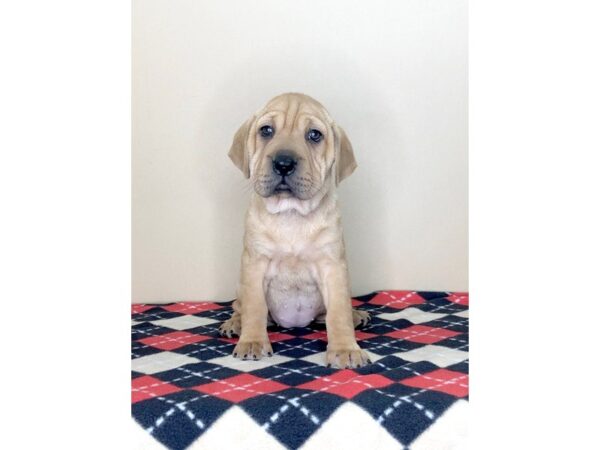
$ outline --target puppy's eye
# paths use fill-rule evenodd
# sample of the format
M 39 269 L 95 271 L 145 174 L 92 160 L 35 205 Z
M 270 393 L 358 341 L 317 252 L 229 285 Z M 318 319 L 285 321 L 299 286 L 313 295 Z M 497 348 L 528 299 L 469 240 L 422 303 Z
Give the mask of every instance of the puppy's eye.
M 314 129 L 310 129 L 312 130 L 309 130 L 307 135 L 307 139 L 315 143 L 317 143 L 321 141 L 323 137 L 322 133 L 318 130 Z
M 260 128 L 260 135 L 265 138 L 269 138 L 273 136 L 274 132 L 274 130 L 271 126 L 265 125 Z

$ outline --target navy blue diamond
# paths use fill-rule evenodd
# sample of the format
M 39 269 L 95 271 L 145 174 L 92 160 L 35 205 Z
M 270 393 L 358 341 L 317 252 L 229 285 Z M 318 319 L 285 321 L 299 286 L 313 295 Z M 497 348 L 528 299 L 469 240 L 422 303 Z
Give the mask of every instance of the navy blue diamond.
M 326 350 L 326 342 L 319 340 L 309 340 L 297 337 L 283 341 L 276 342 L 272 344 L 273 350 L 276 354 L 283 356 L 294 358 L 299 358 L 321 352 Z
M 132 331 L 131 340 L 135 341 L 146 338 L 151 337 L 157 336 L 173 332 L 173 329 L 161 326 L 158 326 L 148 322 L 145 322 L 132 326 Z
M 399 329 L 407 328 L 414 325 L 413 323 L 405 319 L 400 319 L 393 321 L 389 321 L 382 319 L 378 317 L 373 317 L 370 325 L 364 331 L 368 332 L 382 335 Z
M 197 313 L 190 314 L 197 317 L 209 318 L 222 322 L 230 318 L 233 311 L 231 308 L 225 308 L 221 309 L 211 310 L 197 312 Z M 221 324 L 216 324 L 217 327 Z
M 461 320 L 451 319 L 447 321 L 445 317 L 443 320 L 435 320 L 428 322 L 428 326 L 447 329 L 448 330 L 464 333 L 468 332 L 468 320 L 464 319 Z M 450 324 L 447 322 L 453 322 Z
M 408 362 L 405 364 L 394 369 L 385 372 L 385 376 L 395 381 L 398 381 L 416 376 L 433 371 L 440 368 L 436 365 L 427 361 L 420 361 L 418 362 Z
M 154 374 L 153 376 L 161 380 L 182 388 L 189 388 L 238 375 L 242 372 L 207 362 L 190 364 L 170 370 Z
M 416 293 L 423 298 L 428 301 L 430 301 L 442 298 L 446 298 L 449 294 L 446 292 L 432 291 L 419 291 Z
M 468 334 L 462 334 L 453 337 L 447 338 L 441 341 L 435 343 L 435 345 L 442 346 L 449 348 L 456 349 L 463 351 L 468 351 Z
M 370 339 L 361 341 L 361 347 L 365 350 L 381 355 L 386 355 L 409 351 L 423 346 L 423 344 L 398 339 L 387 336 L 378 336 Z
M 131 318 L 135 321 L 142 322 L 149 322 L 159 320 L 172 318 L 181 316 L 186 315 L 179 312 L 168 311 L 161 308 L 152 308 L 136 315 Z
M 253 375 L 267 379 L 271 379 L 283 384 L 290 386 L 295 386 L 312 381 L 317 378 L 330 375 L 337 370 L 328 368 L 311 363 L 307 361 L 299 360 L 291 360 L 278 365 L 269 367 L 251 372 Z
M 383 416 L 382 425 L 397 439 L 405 445 L 409 445 L 413 441 L 432 424 L 434 420 L 456 401 L 455 397 L 442 393 L 431 391 L 426 391 L 416 394 L 419 389 L 397 384 L 378 389 L 387 396 L 374 390 L 368 390 L 354 397 L 353 401 L 362 407 L 377 420 Z M 386 415 L 385 411 L 392 407 L 392 412 Z M 393 406 L 396 402 L 400 403 L 395 407 Z M 431 418 L 427 414 L 432 414 Z
M 231 355 L 236 344 L 229 343 L 218 339 L 211 339 L 187 345 L 171 350 L 173 352 L 184 354 L 188 356 L 196 358 L 202 361 L 205 361 L 219 357 Z
M 155 398 L 142 401 L 132 405 L 132 413 L 134 418 L 146 429 L 153 427 L 152 434 L 159 441 L 170 449 L 177 450 L 183 450 L 202 434 L 232 405 L 228 402 L 214 397 L 205 397 L 199 392 L 187 390 L 171 394 L 165 397 L 169 402 Z M 189 418 L 187 411 L 194 415 L 194 419 Z M 158 426 L 156 423 L 159 418 L 164 418 Z M 203 428 L 196 423 L 197 419 L 201 421 Z
M 220 328 L 221 323 L 212 323 L 214 324 L 209 324 L 196 327 L 189 329 L 184 330 L 190 333 L 199 335 L 212 336 L 213 338 L 217 338 L 222 337 L 218 331 L 219 326 Z
M 446 367 L 447 370 L 450 370 L 459 372 L 467 374 L 469 373 L 469 365 L 468 360 L 465 360 L 465 361 Z
M 376 367 L 378 372 L 383 372 L 397 368 L 411 363 L 397 356 L 392 355 L 388 355 L 380 359 L 374 363 L 359 369 L 354 369 L 352 370 L 357 371 L 367 368 L 372 367 Z
M 299 448 L 317 429 L 345 400 L 337 396 L 321 392 L 309 392 L 299 389 L 292 388 L 275 393 L 277 397 L 269 396 L 261 396 L 246 400 L 239 405 L 261 426 L 268 424 L 266 430 L 288 448 Z M 307 411 L 308 417 L 303 411 Z
M 132 360 L 142 357 L 162 352 L 165 351 L 154 347 L 153 347 L 137 342 L 132 342 L 132 349 L 131 353 L 132 355 Z

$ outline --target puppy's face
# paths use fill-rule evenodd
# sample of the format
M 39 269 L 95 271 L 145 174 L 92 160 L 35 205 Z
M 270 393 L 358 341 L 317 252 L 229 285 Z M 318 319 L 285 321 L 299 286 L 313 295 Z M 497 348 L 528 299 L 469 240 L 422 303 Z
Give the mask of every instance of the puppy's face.
M 252 182 L 256 194 L 266 198 L 275 197 L 279 199 L 294 198 L 301 200 L 309 200 L 329 189 L 332 178 L 338 183 L 355 169 L 356 165 L 351 145 L 342 129 L 333 122 L 325 109 L 316 100 L 301 94 L 283 94 L 271 100 L 266 106 L 242 125 L 236 134 L 229 155 L 233 161 Z

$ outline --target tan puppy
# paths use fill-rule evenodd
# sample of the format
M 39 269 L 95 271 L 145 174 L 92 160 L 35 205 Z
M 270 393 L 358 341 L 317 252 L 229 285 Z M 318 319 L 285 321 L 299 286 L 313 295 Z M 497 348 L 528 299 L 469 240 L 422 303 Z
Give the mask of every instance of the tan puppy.
M 336 185 L 353 172 L 356 167 L 352 146 L 343 130 L 335 124 L 323 106 L 304 94 L 289 93 L 276 97 L 242 125 L 235 135 L 229 155 L 235 164 L 253 184 L 254 193 L 247 213 L 240 286 L 232 317 L 221 326 L 221 333 L 227 335 L 238 334 L 240 339 L 232 354 L 237 357 L 257 359 L 272 353 L 267 331 L 269 317 L 283 327 L 307 326 L 311 321 L 325 319 L 328 334 L 327 363 L 335 367 L 359 367 L 369 362 L 367 354 L 359 348 L 355 338 L 354 327 L 369 320 L 368 313 L 352 309 L 341 221 L 335 190 Z

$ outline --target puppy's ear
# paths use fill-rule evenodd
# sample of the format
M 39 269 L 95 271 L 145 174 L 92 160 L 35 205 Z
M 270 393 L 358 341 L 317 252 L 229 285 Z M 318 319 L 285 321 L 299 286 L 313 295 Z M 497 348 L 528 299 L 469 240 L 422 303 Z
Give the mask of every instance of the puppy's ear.
M 355 170 L 357 166 L 352 146 L 346 134 L 342 128 L 336 125 L 335 125 L 336 151 L 336 184 L 338 184 Z
M 246 178 L 250 178 L 249 153 L 248 143 L 250 130 L 254 121 L 254 117 L 252 117 L 245 122 L 244 122 L 235 134 L 231 147 L 229 151 L 228 155 L 233 162 L 243 173 Z

